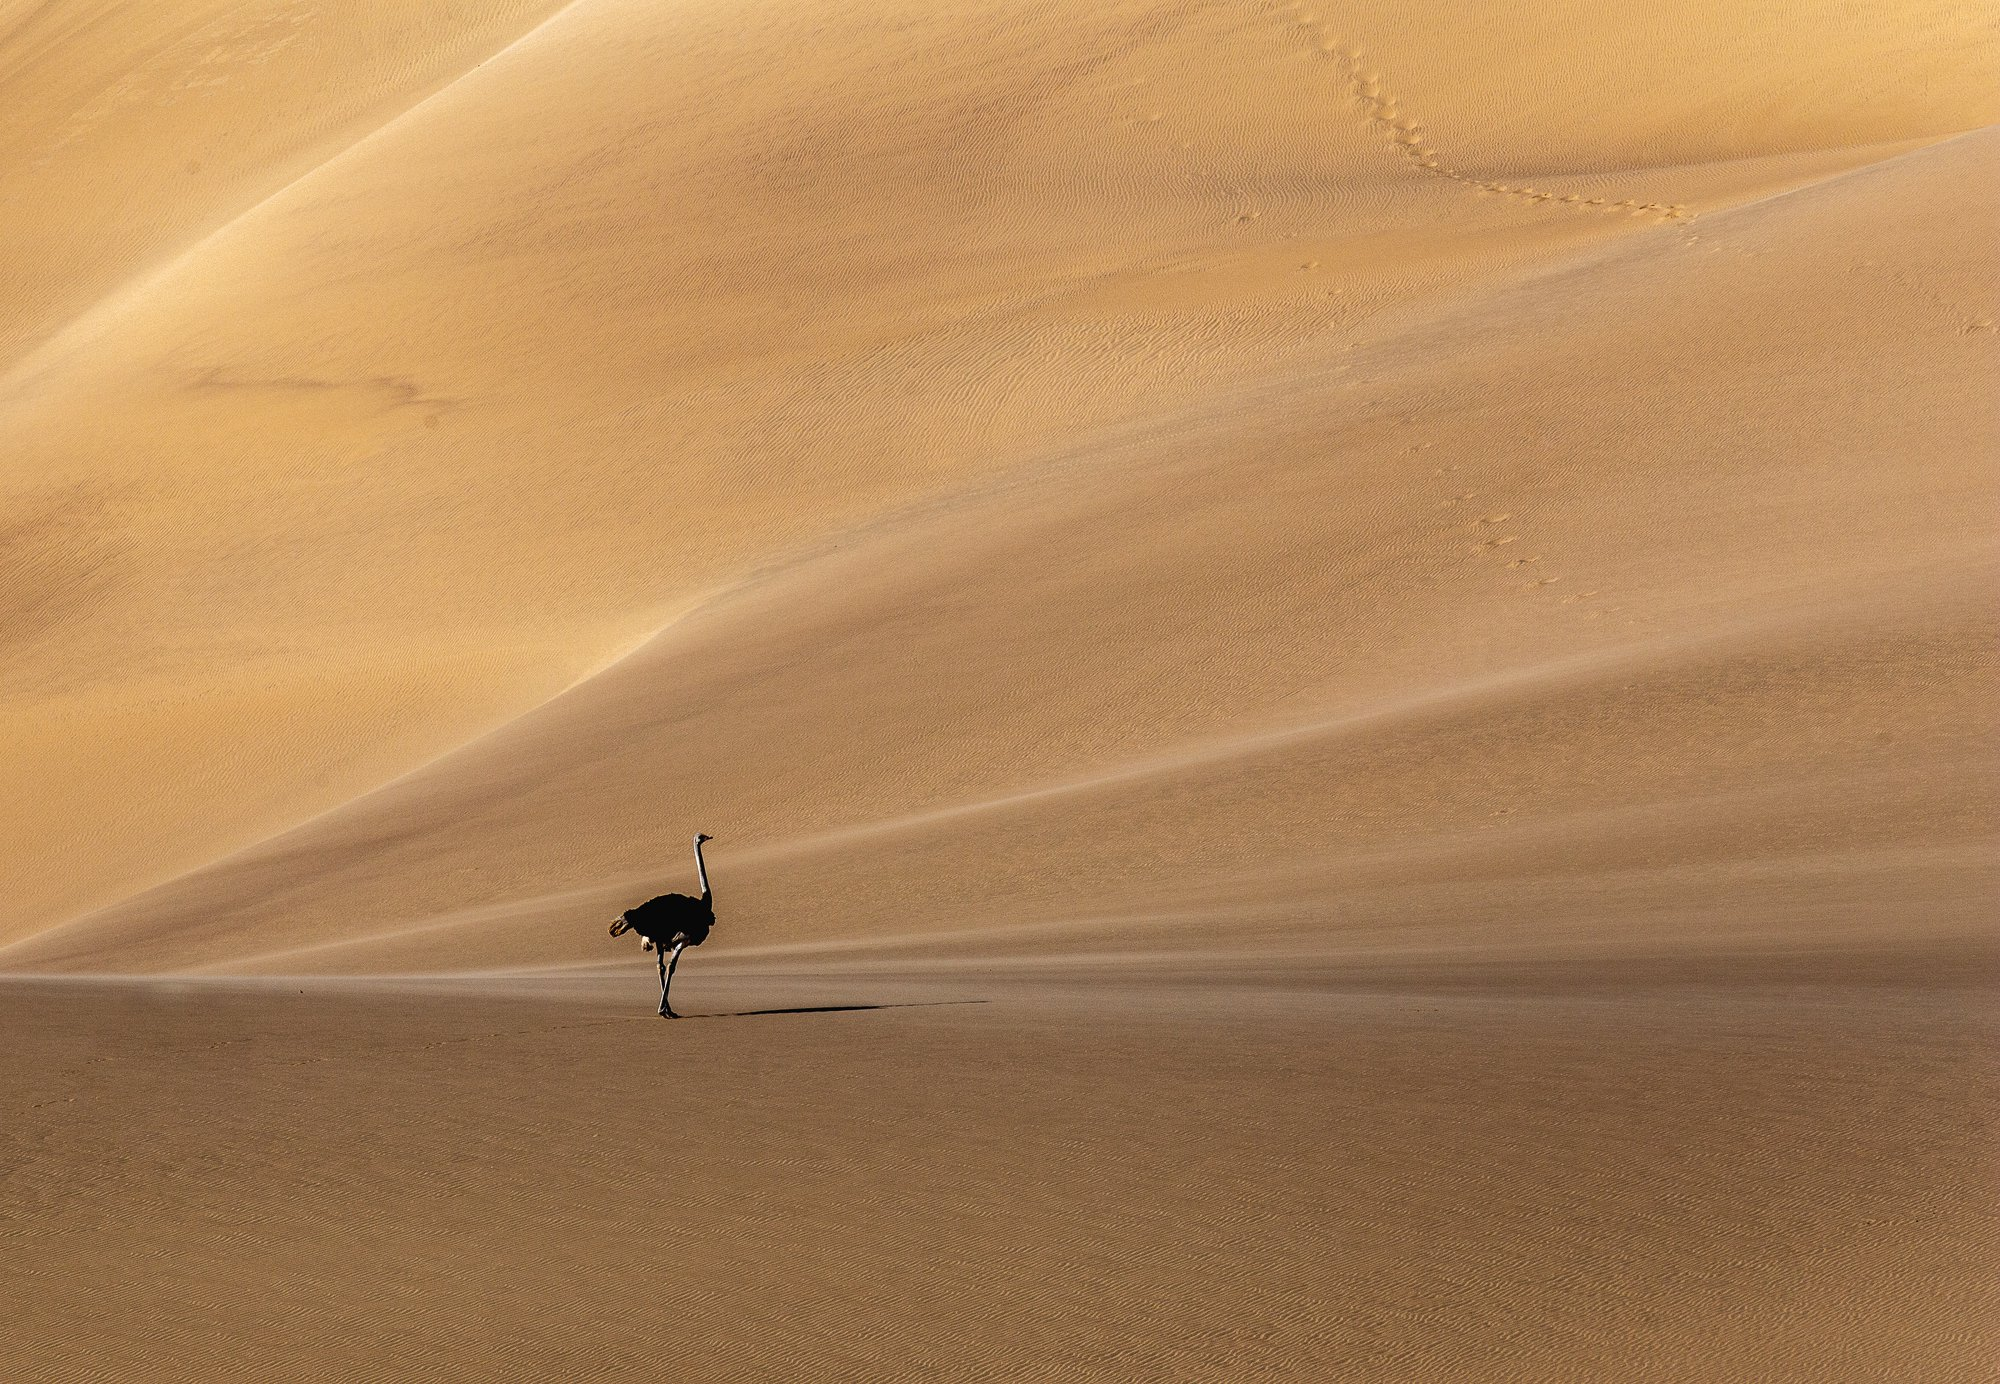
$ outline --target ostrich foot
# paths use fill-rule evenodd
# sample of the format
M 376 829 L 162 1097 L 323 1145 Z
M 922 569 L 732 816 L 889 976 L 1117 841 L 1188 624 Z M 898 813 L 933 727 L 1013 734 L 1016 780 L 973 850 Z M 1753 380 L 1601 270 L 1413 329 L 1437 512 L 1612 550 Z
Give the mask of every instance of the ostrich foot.
M 658 1012 L 658 1016 L 672 1019 L 676 1019 L 680 1017 L 677 1013 L 669 1008 L 663 1006 Z

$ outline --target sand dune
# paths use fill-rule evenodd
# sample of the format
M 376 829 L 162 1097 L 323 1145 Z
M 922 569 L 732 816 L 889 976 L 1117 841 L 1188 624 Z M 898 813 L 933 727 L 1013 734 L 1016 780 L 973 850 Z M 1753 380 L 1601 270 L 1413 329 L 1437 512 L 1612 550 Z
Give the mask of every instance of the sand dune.
M 1985 119 L 1991 35 L 1951 6 L 1802 29 L 1739 7 L 1690 6 L 1615 30 L 1586 6 L 1526 26 L 1484 15 L 1315 17 L 1293 8 L 1127 6 L 1080 19 L 841 8 L 807 37 L 785 16 L 588 2 L 562 8 L 345 14 L 338 43 L 307 19 L 189 57 L 221 19 L 190 7 L 164 51 L 119 15 L 69 34 L 17 23 L 15 81 L 80 82 L 138 60 L 124 98 L 192 90 L 138 138 L 104 116 L 72 138 L 153 169 L 162 139 L 205 150 L 280 85 L 297 108 L 284 148 L 203 197 L 140 196 L 123 262 L 84 272 L 45 252 L 40 281 L 109 289 L 17 358 L 0 393 L 10 439 L 10 780 L 20 785 L 6 896 L 14 965 L 211 966 L 677 869 L 684 827 L 701 815 L 740 856 L 737 941 L 936 930 L 980 910 L 1101 916 L 1208 866 L 1136 813 L 1094 832 L 1077 886 L 1029 888 L 1024 863 L 975 816 L 901 870 L 871 845 L 833 861 L 813 841 L 954 806 L 1019 798 L 1052 836 L 1073 801 L 1042 789 L 1205 755 L 1218 782 L 1172 831 L 1272 845 L 1209 747 L 1597 658 L 1638 660 L 1680 739 L 1626 744 L 1603 809 L 1732 791 L 1753 773 L 1825 786 L 1830 737 L 1850 736 L 1857 775 L 1954 761 L 1983 733 L 1971 594 L 1991 555 L 1984 529 L 1991 141 L 1941 138 Z M 1401 788 L 1404 835 L 1505 827 L 1574 812 L 1542 780 L 1574 784 L 1552 724 L 1533 743 L 1494 741 Z M 1728 630 L 1796 626 L 1795 669 L 1872 658 L 1889 681 L 1807 709 L 1832 689 L 1775 670 L 1706 717 Z M 1372 763 L 1354 757 L 1306 772 L 1281 795 L 1321 825 L 1282 848 L 1332 869 L 1368 840 L 1335 797 L 1371 798 Z M 585 958 L 596 937 L 529 912 L 500 946 L 506 959 Z M 135 191 L 53 136 L 18 157 L 106 197 Z M 1927 781 L 1951 841 L 1991 825 L 1973 785 Z M 343 120 L 276 63 L 375 101 Z M 24 244 L 58 242 L 67 203 L 15 216 Z M 1544 721 L 1620 715 L 1559 692 Z M 1960 926 L 1913 900 L 1884 928 Z M 1778 717 L 1791 745 L 1740 746 Z M 446 931 L 424 965 L 464 964 Z
M 687 836 L 708 829 L 724 921 L 698 958 L 746 996 L 828 968 L 904 965 L 890 989 L 1040 975 L 1064 995 L 1016 1016 L 1046 1044 L 1091 1008 L 1122 1015 L 1147 968 L 1225 962 L 1253 998 L 1290 967 L 1345 979 L 1268 1030 L 1118 1028 L 1105 1072 L 1162 1042 L 1215 1041 L 1259 1068 L 1281 1040 L 1350 1042 L 1347 984 L 1504 991 L 1515 1092 L 1569 1081 L 1582 1057 L 1532 1004 L 1586 973 L 1675 1045 L 1670 1086 L 1700 1068 L 1680 1012 L 1625 993 L 1673 976 L 1754 1049 L 1791 1021 L 1710 988 L 1742 975 L 1897 989 L 1849 1030 L 1812 1007 L 1809 1040 L 1710 1133 L 1764 1101 L 1803 1101 L 1908 1006 L 1946 1024 L 1995 965 L 1995 304 L 2000 33 L 1977 6 L 1768 4 L 1335 6 L 1259 3 L 660 5 L 653 0 L 0 4 L 0 667 L 0 972 L 41 975 L 445 975 L 548 1017 L 645 993 L 644 961 L 603 936 L 615 910 L 688 879 Z M 1071 1359 L 1161 1375 L 1232 1378 L 1345 1355 L 1361 1317 L 1130 1349 L 1070 1342 Z M 1754 1270 L 1857 1302 L 1865 1274 L 1932 1274 L 1969 1152 L 1937 1166 L 1902 1261 L 1826 1269 L 1860 1218 Z M 1369 1368 L 1642 1376 L 1610 1336 L 1518 1358 L 1384 1328 Z M 163 991 L 20 981 L 9 1014 L 127 1058 L 78 997 L 128 1016 Z M 1417 1116 L 1397 1083 L 1458 1072 L 1483 1018 L 1351 1089 L 1390 1148 Z M 1870 1051 L 1922 1127 L 1959 1130 L 1979 1102 L 1940 1096 L 1919 1042 Z M 1785 1129 L 1824 1156 L 1804 1186 L 1861 1188 L 1893 1155 L 1803 1115 Z M 174 1043 L 289 1020 L 263 981 L 175 1011 Z M 972 1009 L 902 1014 L 885 1065 L 999 1041 Z M 1715 1335 L 1716 1305 L 1661 1336 L 1763 1379 L 1817 1356 Z M 420 1078 L 457 1009 L 341 1058 Z M 318 1036 L 368 1029 L 402 992 L 333 987 Z M 1737 1214 L 1697 1194 L 1638 1230 L 1616 1187 L 1589 1214 L 1676 1245 L 1666 1220 Z M 1942 1323 L 1882 1309 L 1935 1371 L 1973 1358 Z M 1326 1261 L 1250 1237 L 1211 1262 L 1313 1277 Z M 1472 1194 L 1456 1164 L 1388 1224 L 1407 1232 Z M 887 1359 L 780 1340 L 755 1359 L 867 1372 Z M 1018 1096 L 1080 1112 L 1104 1094 L 1037 1068 Z M 841 1272 L 895 1277 L 896 1245 L 869 1240 Z M 609 1087 L 549 1106 L 548 1121 L 604 1119 Z M 1137 1247 L 1192 1302 L 1206 1269 Z M 1527 1143 L 1540 1096 L 1486 1110 Z M 134 1340 L 104 1345 L 130 1371 L 176 1372 Z M 1509 1240 L 1466 1281 L 1492 1283 L 1529 1250 Z M 1048 1357 L 976 1336 L 1019 1370 L 1049 1378 Z M 1027 1174 L 1002 1158 L 977 1174 L 993 1198 Z M 576 1262 L 611 1272 L 609 1221 Z M 1298 1197 L 1307 1164 L 1259 1167 Z M 531 1086 L 580 1057 L 537 1051 Z M 1604 1158 L 1604 1130 L 1549 1158 Z M 174 1126 L 185 1158 L 226 1157 Z

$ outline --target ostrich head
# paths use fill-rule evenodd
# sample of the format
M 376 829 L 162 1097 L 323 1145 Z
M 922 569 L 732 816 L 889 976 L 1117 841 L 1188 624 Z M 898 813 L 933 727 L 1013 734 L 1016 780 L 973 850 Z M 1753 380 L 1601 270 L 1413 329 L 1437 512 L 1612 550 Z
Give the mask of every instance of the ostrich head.
M 616 938 L 629 930 L 632 926 L 629 916 L 621 915 L 622 916 L 611 924 L 609 930 L 609 936 Z
M 697 844 L 709 841 L 714 839 L 711 835 L 704 833 L 698 833 L 695 839 Z

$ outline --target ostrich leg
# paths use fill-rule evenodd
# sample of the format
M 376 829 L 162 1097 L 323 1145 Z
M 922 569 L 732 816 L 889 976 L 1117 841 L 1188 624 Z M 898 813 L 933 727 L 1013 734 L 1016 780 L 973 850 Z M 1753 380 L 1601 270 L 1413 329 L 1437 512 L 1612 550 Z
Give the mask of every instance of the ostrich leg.
M 664 1017 L 674 1017 L 667 1001 L 669 981 L 669 975 L 665 946 L 658 946 L 656 952 L 661 988 L 661 999 L 658 1014 Z
M 662 1004 L 662 1013 L 668 1017 L 680 1017 L 672 1011 L 667 999 L 667 991 L 685 943 L 677 943 L 672 948 L 671 957 L 667 962 L 663 981 Z

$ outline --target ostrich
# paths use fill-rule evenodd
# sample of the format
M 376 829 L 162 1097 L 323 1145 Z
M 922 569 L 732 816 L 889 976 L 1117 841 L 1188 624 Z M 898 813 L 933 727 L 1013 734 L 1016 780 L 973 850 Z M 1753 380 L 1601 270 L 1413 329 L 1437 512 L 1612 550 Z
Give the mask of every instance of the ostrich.
M 610 926 L 609 936 L 616 937 L 633 930 L 645 939 L 645 950 L 657 952 L 661 987 L 660 1017 L 678 1018 L 667 1001 L 672 976 L 684 947 L 701 945 L 713 925 L 712 895 L 702 856 L 702 844 L 714 838 L 704 833 L 694 836 L 694 852 L 702 891 L 699 899 L 679 894 L 664 894 L 628 910 Z

